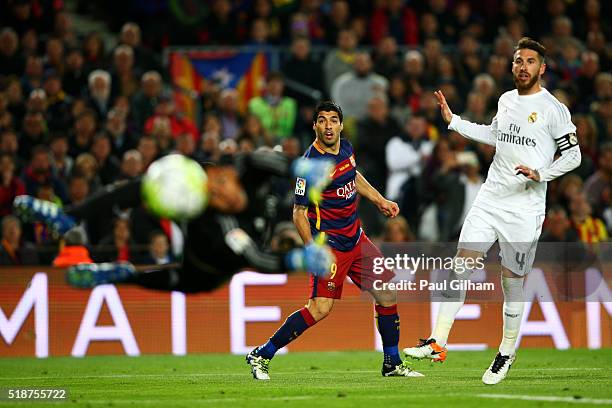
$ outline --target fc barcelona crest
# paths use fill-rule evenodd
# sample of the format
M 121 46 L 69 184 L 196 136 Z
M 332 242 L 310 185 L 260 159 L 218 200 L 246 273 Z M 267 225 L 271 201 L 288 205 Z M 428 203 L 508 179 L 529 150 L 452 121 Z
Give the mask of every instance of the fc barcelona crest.
M 531 123 L 535 123 L 537 119 L 537 112 L 533 112 L 529 115 L 528 120 L 528 122 Z

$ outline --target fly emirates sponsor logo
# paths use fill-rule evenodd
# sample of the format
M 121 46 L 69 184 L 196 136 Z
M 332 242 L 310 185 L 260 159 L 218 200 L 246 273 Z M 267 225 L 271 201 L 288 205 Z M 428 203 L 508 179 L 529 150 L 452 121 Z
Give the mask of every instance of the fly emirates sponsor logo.
M 356 193 L 356 184 L 354 179 L 343 186 L 336 189 L 336 192 L 337 196 L 348 200 L 349 199 Z

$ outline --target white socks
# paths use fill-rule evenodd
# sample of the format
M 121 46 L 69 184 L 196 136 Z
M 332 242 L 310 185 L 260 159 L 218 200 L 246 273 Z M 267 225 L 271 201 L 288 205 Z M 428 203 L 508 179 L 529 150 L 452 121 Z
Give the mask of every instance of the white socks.
M 524 308 L 523 285 L 524 278 L 510 278 L 502 276 L 501 280 L 504 294 L 503 317 L 503 335 L 499 350 L 502 355 L 513 355 L 515 352 L 515 346 L 521 326 Z
M 436 343 L 441 346 L 445 346 L 447 342 L 448 336 L 457 314 L 465 302 L 466 292 L 465 290 L 453 290 L 447 287 L 447 289 L 441 293 L 444 298 L 440 303 L 436 323 L 430 337 L 436 340 Z M 459 280 L 463 279 L 468 279 L 472 271 L 469 271 L 464 274 L 464 278 L 457 277 L 457 276 L 448 279 L 447 285 L 450 285 L 450 280 L 455 279 Z

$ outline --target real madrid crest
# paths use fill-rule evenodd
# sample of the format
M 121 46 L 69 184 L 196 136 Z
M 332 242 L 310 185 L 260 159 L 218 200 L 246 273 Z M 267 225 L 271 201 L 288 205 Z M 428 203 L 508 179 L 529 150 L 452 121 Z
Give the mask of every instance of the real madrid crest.
M 528 122 L 531 123 L 535 123 L 537 119 L 537 112 L 533 112 L 529 115 L 528 120 Z

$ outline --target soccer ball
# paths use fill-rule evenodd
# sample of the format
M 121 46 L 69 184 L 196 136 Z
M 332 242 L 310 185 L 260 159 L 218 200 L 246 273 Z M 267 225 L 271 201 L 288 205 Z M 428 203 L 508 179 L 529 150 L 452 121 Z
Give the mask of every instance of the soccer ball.
M 172 154 L 162 157 L 151 164 L 143 178 L 141 191 L 143 199 L 149 209 L 157 216 L 174 220 L 188 220 L 197 216 L 204 210 L 208 200 L 207 177 L 205 172 L 199 164 L 193 160 L 180 154 Z

